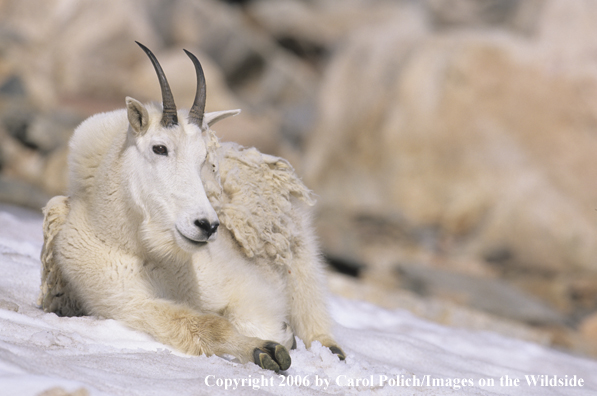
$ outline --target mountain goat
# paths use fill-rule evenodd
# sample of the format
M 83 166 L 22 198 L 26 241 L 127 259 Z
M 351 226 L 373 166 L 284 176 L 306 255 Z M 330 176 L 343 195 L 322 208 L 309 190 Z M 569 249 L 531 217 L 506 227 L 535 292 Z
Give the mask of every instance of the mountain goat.
M 191 110 L 177 110 L 165 74 L 152 52 L 137 42 L 149 57 L 157 73 L 162 93 L 162 106 L 144 105 L 131 97 L 126 97 L 126 109 L 91 116 L 77 128 L 70 142 L 69 171 L 70 195 L 53 197 L 44 209 L 44 243 L 41 255 L 43 266 L 39 304 L 45 310 L 62 316 L 93 315 L 118 320 L 188 354 L 231 355 L 244 363 L 251 361 L 268 370 L 286 370 L 292 363 L 288 349 L 295 345 L 295 334 L 308 346 L 316 339 L 343 360 L 344 354 L 330 334 L 330 321 L 324 301 L 323 270 L 306 206 L 312 203 L 311 193 L 300 181 L 287 161 L 230 143 L 220 143 L 210 127 L 219 120 L 238 114 L 239 110 L 204 113 L 206 94 L 205 80 L 201 65 L 194 55 L 184 50 L 196 66 L 197 92 Z

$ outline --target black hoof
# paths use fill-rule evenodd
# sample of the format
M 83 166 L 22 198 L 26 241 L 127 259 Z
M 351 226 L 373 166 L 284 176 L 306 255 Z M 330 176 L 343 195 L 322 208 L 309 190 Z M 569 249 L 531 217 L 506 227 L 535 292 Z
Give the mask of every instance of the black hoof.
M 345 361 L 346 356 L 343 350 L 337 346 L 330 346 L 329 348 L 332 353 L 338 356 L 339 359 L 343 361 L 344 359 Z
M 287 349 L 283 346 L 279 344 L 271 342 L 265 345 L 265 349 L 272 355 L 273 355 L 281 370 L 286 370 L 290 367 L 291 363 L 291 358 Z
M 253 354 L 255 363 L 265 369 L 272 370 L 276 372 L 287 370 L 291 364 L 291 359 L 288 350 L 283 346 L 274 342 L 268 342 L 261 348 L 255 348 Z

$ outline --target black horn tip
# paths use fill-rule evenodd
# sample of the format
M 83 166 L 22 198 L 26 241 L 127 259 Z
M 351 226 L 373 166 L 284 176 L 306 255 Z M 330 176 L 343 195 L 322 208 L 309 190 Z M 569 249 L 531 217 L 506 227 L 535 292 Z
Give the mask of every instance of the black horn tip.
M 194 102 L 189 112 L 188 120 L 201 128 L 203 127 L 203 118 L 205 109 L 206 95 L 206 86 L 204 73 L 201 64 L 195 55 L 186 49 L 182 49 L 192 61 L 195 67 L 197 80 L 197 87 Z
M 196 56 L 194 54 L 189 51 L 185 49 L 182 50 L 192 59 L 195 60 L 197 60 Z
M 196 56 L 192 53 L 186 49 L 182 49 L 193 62 L 196 68 L 196 71 L 200 74 L 200 78 L 204 81 L 205 80 L 204 75 L 203 69 L 200 62 Z
M 137 41 L 134 42 L 139 46 L 139 47 L 143 49 L 145 53 L 151 56 L 152 55 L 153 55 L 152 51 L 147 47 L 141 43 Z

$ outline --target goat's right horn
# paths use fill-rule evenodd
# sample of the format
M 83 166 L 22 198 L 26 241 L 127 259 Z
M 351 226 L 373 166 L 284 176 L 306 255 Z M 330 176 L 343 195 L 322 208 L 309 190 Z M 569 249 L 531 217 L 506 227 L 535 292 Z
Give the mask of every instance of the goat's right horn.
M 193 123 L 203 130 L 203 122 L 206 100 L 206 85 L 205 78 L 202 67 L 198 59 L 191 52 L 184 50 L 193 62 L 196 71 L 197 83 L 196 93 L 193 105 L 189 111 L 188 122 Z
M 152 51 L 139 42 L 135 41 L 145 52 L 151 60 L 158 77 L 162 94 L 163 108 L 161 123 L 162 126 L 166 127 L 170 127 L 178 124 L 177 111 L 172 92 L 165 75 L 157 59 L 152 52 Z

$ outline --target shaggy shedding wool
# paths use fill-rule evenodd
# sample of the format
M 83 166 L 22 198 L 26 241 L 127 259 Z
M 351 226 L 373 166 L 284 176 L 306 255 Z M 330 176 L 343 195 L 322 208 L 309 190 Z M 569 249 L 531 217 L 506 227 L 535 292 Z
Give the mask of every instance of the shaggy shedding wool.
M 305 214 L 299 205 L 293 205 L 298 199 L 308 205 L 313 205 L 315 201 L 310 190 L 300 180 L 289 163 L 281 158 L 263 154 L 254 148 L 245 148 L 234 143 L 222 143 L 217 151 L 222 194 L 218 196 L 211 194 L 212 204 L 218 213 L 221 223 L 230 230 L 246 255 L 251 258 L 255 257 L 267 259 L 278 265 L 289 266 L 292 259 L 292 254 L 303 246 L 301 226 Z

